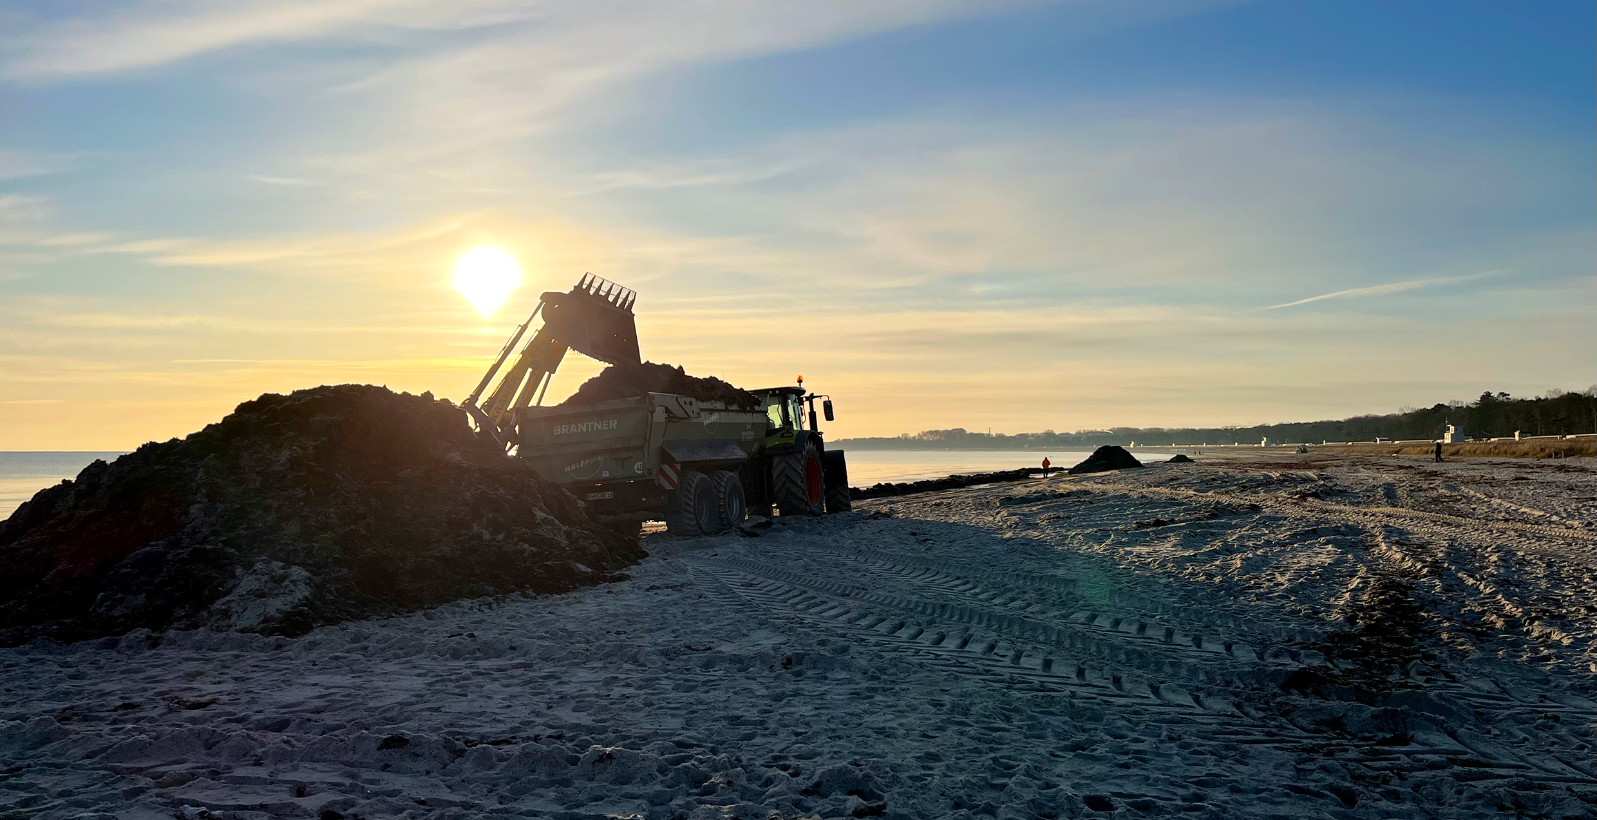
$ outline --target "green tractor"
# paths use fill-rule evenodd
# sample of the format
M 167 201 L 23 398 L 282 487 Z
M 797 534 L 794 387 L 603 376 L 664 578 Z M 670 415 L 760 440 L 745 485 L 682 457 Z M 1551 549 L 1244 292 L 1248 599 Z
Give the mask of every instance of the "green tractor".
M 762 397 L 767 417 L 767 432 L 755 457 L 744 470 L 743 483 L 751 499 L 751 508 L 768 515 L 772 506 L 782 515 L 816 515 L 846 511 L 851 508 L 846 462 L 843 450 L 826 450 L 823 434 L 819 428 L 815 402 L 820 399 L 825 420 L 832 421 L 835 417 L 831 397 L 805 392 L 801 376 L 796 386 L 750 391 Z
M 656 393 L 583 406 L 543 407 L 541 398 L 568 349 L 614 365 L 640 361 L 632 310 L 637 294 L 614 283 L 587 274 L 568 293 L 545 292 L 538 308 L 515 332 L 474 392 L 462 404 L 480 429 L 537 470 L 546 479 L 563 486 L 596 515 L 621 530 L 637 533 L 643 521 L 664 519 L 672 533 L 704 536 L 739 527 L 750 515 L 814 516 L 850 510 L 850 490 L 843 451 L 826 449 L 815 404 L 828 422 L 835 418 L 830 396 L 806 393 L 802 384 L 750 391 L 762 400 L 758 408 L 733 407 L 674 394 Z M 541 311 L 544 321 L 516 355 L 515 351 Z

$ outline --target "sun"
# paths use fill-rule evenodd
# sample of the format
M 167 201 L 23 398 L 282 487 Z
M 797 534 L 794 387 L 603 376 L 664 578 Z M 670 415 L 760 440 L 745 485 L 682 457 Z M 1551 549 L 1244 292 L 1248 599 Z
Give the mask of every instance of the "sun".
M 491 315 L 521 283 L 521 274 L 519 266 L 513 257 L 500 248 L 488 246 L 472 249 L 461 255 L 454 268 L 453 282 L 456 289 L 470 301 L 484 317 Z

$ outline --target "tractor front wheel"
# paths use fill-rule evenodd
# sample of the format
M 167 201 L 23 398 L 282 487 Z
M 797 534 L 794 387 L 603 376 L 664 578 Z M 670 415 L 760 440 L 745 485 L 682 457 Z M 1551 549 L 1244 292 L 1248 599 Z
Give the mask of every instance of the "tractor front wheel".
M 818 516 L 824 514 L 825 496 L 824 469 L 819 451 L 813 443 L 807 443 L 804 447 L 794 452 L 772 457 L 772 485 L 775 504 L 780 515 L 803 515 Z
M 838 450 L 824 452 L 825 480 L 825 507 L 828 514 L 851 511 L 851 494 L 844 452 Z

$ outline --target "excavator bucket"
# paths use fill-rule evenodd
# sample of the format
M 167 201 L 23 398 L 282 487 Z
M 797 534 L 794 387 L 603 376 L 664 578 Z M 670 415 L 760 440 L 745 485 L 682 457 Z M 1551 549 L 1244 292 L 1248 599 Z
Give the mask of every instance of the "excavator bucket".
M 570 348 L 597 360 L 612 364 L 635 364 L 641 361 L 633 313 L 631 307 L 636 298 L 635 292 L 591 275 L 586 275 L 569 293 L 547 292 L 542 295 L 544 327 L 550 335 Z
M 570 292 L 545 292 L 533 314 L 516 330 L 477 387 L 461 404 L 481 429 L 509 448 L 514 446 L 515 413 L 541 399 L 568 348 L 609 364 L 637 364 L 640 356 L 632 307 L 636 299 L 636 292 L 587 273 Z M 544 322 L 512 362 L 511 355 L 540 312 Z M 479 404 L 498 372 L 509 363 L 497 387 Z

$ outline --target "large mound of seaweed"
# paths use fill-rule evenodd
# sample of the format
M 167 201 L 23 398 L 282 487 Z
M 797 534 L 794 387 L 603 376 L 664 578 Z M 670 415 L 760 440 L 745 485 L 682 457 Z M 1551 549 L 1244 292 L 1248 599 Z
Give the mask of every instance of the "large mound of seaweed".
M 470 430 L 464 412 L 448 402 L 362 385 L 339 385 L 262 396 L 185 439 L 147 444 L 109 464 L 97 460 L 74 479 L 40 492 L 0 525 L 0 645 L 14 645 L 39 636 L 71 641 L 137 629 L 211 627 L 294 634 L 326 622 L 430 606 L 458 598 L 522 591 L 554 592 L 602 581 L 645 555 L 638 544 L 598 525 L 572 497 Z
M 721 402 L 732 408 L 753 409 L 759 405 L 759 399 L 752 394 L 714 377 L 699 378 L 688 375 L 681 366 L 645 362 L 638 364 L 612 365 L 580 386 L 575 393 L 558 406 L 562 407 L 595 404 L 619 399 L 643 396 L 652 392 L 685 395 L 702 402 Z

